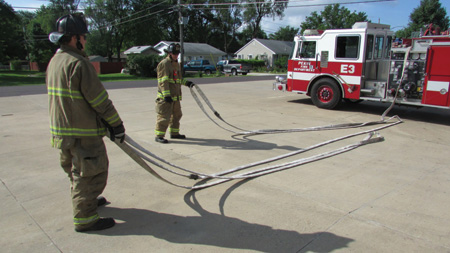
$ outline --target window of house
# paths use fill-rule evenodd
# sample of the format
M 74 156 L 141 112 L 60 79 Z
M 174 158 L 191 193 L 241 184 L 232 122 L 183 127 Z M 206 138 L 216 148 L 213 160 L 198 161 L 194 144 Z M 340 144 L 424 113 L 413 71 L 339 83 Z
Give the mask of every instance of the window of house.
M 335 56 L 338 60 L 340 58 L 353 59 L 357 59 L 358 57 L 359 48 L 360 42 L 360 37 L 356 35 L 352 35 L 354 36 L 338 36 L 336 40 L 336 45 Z
M 248 57 L 249 60 L 253 59 L 253 55 L 251 54 L 249 54 Z

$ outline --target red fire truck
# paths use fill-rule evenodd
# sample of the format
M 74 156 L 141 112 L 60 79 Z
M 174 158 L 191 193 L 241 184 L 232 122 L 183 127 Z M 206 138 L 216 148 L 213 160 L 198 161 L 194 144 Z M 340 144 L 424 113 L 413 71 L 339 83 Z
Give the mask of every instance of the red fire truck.
M 343 99 L 351 102 L 362 101 L 394 102 L 400 104 L 416 106 L 425 106 L 449 109 L 450 105 L 449 93 L 450 77 L 450 35 L 434 35 L 429 33 L 430 29 L 426 31 L 424 36 L 411 39 L 409 45 L 404 44 L 399 47 L 393 47 L 393 33 L 389 25 L 377 24 L 366 22 L 356 22 L 351 29 L 307 30 L 302 34 L 295 37 L 293 49 L 288 61 L 288 69 L 287 78 L 277 76 L 273 88 L 282 91 L 295 92 L 309 95 L 316 106 L 320 108 L 331 109 L 335 108 Z

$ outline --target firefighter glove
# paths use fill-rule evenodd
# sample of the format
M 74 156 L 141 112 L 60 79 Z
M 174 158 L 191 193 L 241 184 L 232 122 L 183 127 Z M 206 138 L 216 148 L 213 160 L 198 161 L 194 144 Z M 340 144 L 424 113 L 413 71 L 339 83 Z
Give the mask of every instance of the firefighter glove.
M 194 83 L 190 81 L 186 81 L 185 85 L 190 88 L 192 88 L 195 84 Z
M 116 139 L 120 140 L 120 143 L 124 143 L 123 142 L 125 138 L 125 129 L 123 123 L 123 121 L 119 126 L 113 127 L 107 123 L 103 118 L 102 121 L 105 125 L 107 128 L 109 132 L 109 136 L 110 140 L 114 142 Z
M 120 140 L 120 143 L 123 143 L 125 139 L 125 129 L 123 124 L 122 122 L 119 126 L 112 128 L 113 132 L 112 134 L 111 132 L 111 136 L 115 137 L 110 139 L 113 141 L 115 141 L 115 139 Z
M 173 101 L 171 97 L 164 97 L 164 101 L 170 103 L 174 102 Z

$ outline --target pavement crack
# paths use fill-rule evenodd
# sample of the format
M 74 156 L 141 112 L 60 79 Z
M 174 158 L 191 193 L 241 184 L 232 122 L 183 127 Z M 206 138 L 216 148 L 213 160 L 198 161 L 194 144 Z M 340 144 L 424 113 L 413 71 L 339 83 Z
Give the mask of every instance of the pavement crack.
M 22 209 L 27 215 L 41 231 L 41 232 L 45 234 L 45 235 L 49 240 L 55 247 L 59 252 L 63 252 L 58 246 L 52 239 L 49 235 L 40 225 L 28 211 L 17 198 L 13 193 L 2 179 L 0 179 L 0 181 L 5 188 L 14 199 L 15 201 Z

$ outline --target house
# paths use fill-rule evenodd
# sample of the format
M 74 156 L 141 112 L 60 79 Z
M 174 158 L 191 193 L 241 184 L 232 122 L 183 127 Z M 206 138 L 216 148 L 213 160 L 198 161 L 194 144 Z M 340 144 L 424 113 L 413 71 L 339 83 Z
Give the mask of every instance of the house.
M 92 56 L 88 56 L 90 62 L 108 62 L 108 61 L 105 57 L 98 55 L 90 55 Z
M 285 56 L 289 56 L 292 50 L 293 46 L 293 42 L 289 41 L 284 41 L 261 39 L 257 38 L 253 39 L 235 53 L 238 59 L 255 59 L 262 60 L 266 61 L 267 66 L 273 67 L 275 61 L 281 57 Z
M 141 54 L 145 55 L 154 54 L 160 54 L 161 52 L 156 49 L 152 46 L 135 46 L 125 51 L 124 52 L 125 55 L 136 54 Z
M 208 44 L 204 43 L 199 43 L 183 42 L 184 50 L 183 61 L 186 62 L 193 60 L 203 59 L 207 59 L 214 63 L 214 64 L 221 60 L 226 53 Z M 153 47 L 161 52 L 161 56 L 165 55 L 164 49 L 167 49 L 171 43 L 178 43 L 180 42 L 165 41 L 161 41 Z

